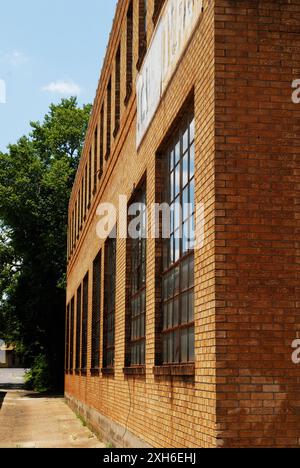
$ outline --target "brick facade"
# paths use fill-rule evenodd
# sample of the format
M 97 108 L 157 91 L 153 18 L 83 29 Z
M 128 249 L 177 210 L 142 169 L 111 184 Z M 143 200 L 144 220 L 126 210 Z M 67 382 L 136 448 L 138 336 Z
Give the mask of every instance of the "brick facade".
M 187 447 L 300 446 L 300 367 L 292 363 L 292 342 L 300 331 L 299 299 L 299 183 L 300 165 L 297 135 L 300 107 L 291 102 L 291 82 L 300 75 L 299 0 L 204 0 L 202 15 L 190 42 L 163 96 L 154 118 L 138 150 L 136 150 L 136 105 L 135 82 L 141 65 L 139 1 L 133 0 L 132 93 L 128 84 L 128 11 L 131 1 L 121 0 L 118 5 L 81 160 L 71 198 L 69 213 L 67 305 L 71 304 L 88 271 L 89 284 L 87 350 L 87 369 L 77 368 L 78 332 L 73 333 L 73 360 L 66 370 L 66 395 L 72 407 L 81 413 L 102 436 L 119 446 Z M 125 373 L 126 353 L 128 286 L 128 264 L 126 240 L 117 239 L 115 330 L 115 365 L 113 373 L 91 372 L 93 281 L 93 263 L 101 248 L 101 273 L 105 272 L 104 243 L 96 235 L 97 207 L 102 201 L 118 204 L 119 193 L 130 199 L 136 187 L 145 179 L 148 205 L 160 201 L 160 187 L 164 185 L 159 151 L 188 102 L 193 101 L 195 120 L 195 199 L 205 207 L 205 247 L 195 251 L 195 372 L 184 375 L 158 375 L 154 373 L 159 345 L 159 306 L 161 299 L 160 260 L 155 239 L 147 239 L 146 296 L 146 365 L 143 373 Z M 149 46 L 156 18 L 154 6 L 164 3 L 148 0 L 147 41 Z M 103 313 L 100 313 L 100 362 L 103 362 Z M 95 167 L 99 176 L 89 205 L 89 176 L 94 183 Z M 103 312 L 104 287 L 101 287 L 101 308 Z M 119 74 L 115 67 L 120 65 L 120 90 L 117 82 Z M 120 103 L 115 107 L 116 96 Z

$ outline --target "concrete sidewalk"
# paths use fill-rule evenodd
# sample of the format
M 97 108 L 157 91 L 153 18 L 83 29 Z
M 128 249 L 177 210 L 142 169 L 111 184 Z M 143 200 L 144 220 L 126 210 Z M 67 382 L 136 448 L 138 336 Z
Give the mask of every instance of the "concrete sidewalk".
M 0 384 L 0 448 L 103 448 L 105 447 L 81 422 L 66 404 L 63 398 L 41 397 L 37 394 L 20 390 L 11 389 L 7 390 Z M 2 409 L 1 406 L 1 397 L 2 399 Z

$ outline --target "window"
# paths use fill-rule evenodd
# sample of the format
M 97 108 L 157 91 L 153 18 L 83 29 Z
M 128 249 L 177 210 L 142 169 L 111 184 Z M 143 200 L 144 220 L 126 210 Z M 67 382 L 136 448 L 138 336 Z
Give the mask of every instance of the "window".
M 80 222 L 81 226 L 81 230 L 82 229 L 84 216 L 84 178 L 82 178 L 81 185 L 81 224 Z
M 83 284 L 83 296 L 82 319 L 82 330 L 81 363 L 81 368 L 82 372 L 86 372 L 87 368 L 87 344 L 88 322 L 88 287 L 89 277 L 88 272 L 84 279 Z
M 81 355 L 80 357 L 81 347 L 81 324 L 82 318 L 81 313 L 82 289 L 81 285 L 80 285 L 77 291 L 77 297 L 76 318 L 76 350 L 75 365 L 77 373 L 80 369 L 80 361 Z
M 106 159 L 108 159 L 110 154 L 111 148 L 111 93 L 112 89 L 111 84 L 111 78 L 110 80 L 107 89 L 107 116 L 106 135 Z
M 96 193 L 97 187 L 97 180 L 98 162 L 98 126 L 96 126 L 94 137 L 94 180 L 93 193 Z
M 117 134 L 119 129 L 120 123 L 120 91 L 121 69 L 121 47 L 119 44 L 118 50 L 116 55 L 115 76 L 115 123 L 114 136 L 115 138 Z
M 103 170 L 104 150 L 104 105 L 102 105 L 100 116 L 100 150 L 99 154 L 100 162 L 99 160 L 100 166 L 99 173 L 98 175 L 100 180 L 103 174 Z
M 127 13 L 127 35 L 126 42 L 127 40 L 126 63 L 126 93 L 125 104 L 127 104 L 132 91 L 132 84 L 133 78 L 132 74 L 133 60 L 133 0 L 131 0 Z
M 70 368 L 70 362 L 69 358 L 70 356 L 69 352 L 70 340 L 70 304 L 69 304 L 66 309 L 66 319 L 65 344 L 65 369 L 66 373 L 68 373 Z
M 84 187 L 84 221 L 86 218 L 87 205 L 88 193 L 87 195 L 88 189 L 88 172 L 87 163 L 85 166 L 85 170 Z
M 138 70 L 141 68 L 142 62 L 145 56 L 147 48 L 147 0 L 139 0 L 139 57 L 137 65 Z
M 167 172 L 166 176 L 167 182 L 164 198 L 171 208 L 171 238 L 163 242 L 163 344 L 163 364 L 180 364 L 194 362 L 194 259 L 193 240 L 195 203 L 194 202 L 194 119 L 190 117 L 174 139 L 167 152 Z M 182 210 L 177 207 L 182 206 Z
M 92 170 L 93 172 L 92 163 L 92 149 L 90 149 L 89 154 L 89 170 L 88 187 L 88 208 L 89 208 L 91 203 L 92 187 Z
M 78 225 L 79 227 L 78 218 L 79 220 L 78 215 L 78 201 L 76 201 L 75 206 L 75 236 L 77 240 L 79 236 L 79 230 Z
M 74 296 L 71 302 L 70 313 L 70 371 L 73 371 L 74 365 L 74 326 L 75 312 L 74 308 L 75 304 L 75 301 Z
M 100 331 L 101 309 L 101 251 L 94 260 L 93 267 L 93 291 L 92 314 L 92 361 L 91 365 L 92 369 L 98 369 L 100 364 Z
M 128 276 L 130 284 L 130 290 L 129 307 L 130 313 L 129 320 L 130 328 L 127 332 L 127 337 L 129 344 L 126 354 L 126 366 L 145 366 L 145 338 L 146 332 L 145 328 L 146 306 L 146 221 L 146 185 L 144 184 L 139 191 L 137 190 L 129 205 L 132 206 L 136 204 L 137 212 L 132 214 L 135 220 L 138 215 L 140 222 L 137 228 L 138 234 L 134 239 L 129 233 L 127 244 L 127 254 L 130 258 Z M 133 218 L 129 215 L 128 223 L 129 227 Z
M 103 365 L 104 369 L 113 369 L 114 365 L 115 343 L 115 312 L 116 290 L 116 238 L 109 237 L 105 244 L 105 263 L 104 294 L 104 335 L 103 358 Z

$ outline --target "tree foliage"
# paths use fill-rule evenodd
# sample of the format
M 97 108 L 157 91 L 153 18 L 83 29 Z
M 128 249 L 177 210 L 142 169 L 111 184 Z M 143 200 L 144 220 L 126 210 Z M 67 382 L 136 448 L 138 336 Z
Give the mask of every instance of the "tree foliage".
M 23 352 L 26 363 L 30 366 L 40 354 L 46 356 L 50 371 L 52 383 L 57 385 L 63 368 L 63 356 L 65 299 L 64 283 L 66 266 L 66 238 L 68 202 L 84 141 L 91 109 L 90 105 L 79 107 L 75 97 L 52 106 L 42 122 L 31 122 L 32 131 L 29 136 L 23 137 L 15 144 L 9 145 L 7 153 L 0 153 L 0 337 L 8 341 L 16 343 Z

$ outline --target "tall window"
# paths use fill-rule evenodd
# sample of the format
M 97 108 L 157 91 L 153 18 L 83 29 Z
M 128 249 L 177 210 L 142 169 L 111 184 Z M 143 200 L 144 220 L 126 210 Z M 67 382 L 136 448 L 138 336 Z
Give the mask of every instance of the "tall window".
M 76 350 L 75 365 L 77 373 L 80 370 L 81 366 L 80 354 L 81 350 L 81 326 L 82 318 L 81 313 L 82 289 L 81 285 L 80 285 L 77 291 L 77 297 L 76 318 Z
M 89 277 L 88 272 L 84 279 L 83 284 L 83 297 L 82 320 L 82 330 L 81 363 L 81 370 L 86 373 L 87 367 L 87 344 L 88 322 L 88 287 Z
M 100 116 L 100 149 L 99 156 L 100 160 L 99 163 L 100 167 L 98 177 L 101 178 L 103 174 L 103 170 L 104 152 L 104 105 L 102 105 Z
M 104 369 L 114 369 L 115 347 L 115 314 L 116 292 L 116 239 L 111 237 L 106 241 L 105 248 L 105 269 L 104 288 L 105 286 L 104 295 L 104 334 L 103 357 L 103 365 Z
M 86 163 L 85 167 L 85 171 L 84 186 L 84 221 L 86 217 L 87 206 L 88 194 L 88 168 Z
M 115 121 L 114 138 L 117 134 L 119 129 L 120 123 L 120 95 L 121 67 L 121 45 L 119 45 L 116 56 L 115 73 Z
M 129 348 L 126 353 L 127 361 L 125 366 L 141 366 L 145 365 L 145 338 L 146 332 L 145 327 L 146 305 L 146 209 L 146 185 L 144 184 L 135 194 L 130 203 L 129 207 L 134 207 L 134 212 L 129 214 L 128 224 L 130 227 L 130 221 L 138 219 L 137 231 L 135 237 L 129 232 L 128 241 L 128 252 L 130 259 L 128 276 L 130 279 L 130 298 L 129 302 L 130 310 Z
M 194 194 L 194 155 L 195 151 L 194 144 L 194 118 L 190 117 L 184 124 L 172 142 L 167 153 L 167 166 L 165 200 L 171 207 L 171 237 L 164 242 L 163 249 L 163 364 L 184 363 L 194 362 L 194 250 L 193 243 L 195 199 Z
M 70 371 L 73 371 L 74 367 L 74 330 L 75 310 L 74 311 L 75 304 L 75 299 L 74 296 L 71 302 L 70 315 Z
M 106 159 L 108 159 L 110 154 L 111 146 L 111 97 L 112 89 L 111 80 L 110 78 L 109 83 L 107 89 L 107 106 L 106 113 L 107 111 L 106 137 Z
M 83 176 L 81 183 L 81 230 L 82 228 L 84 216 L 84 178 Z
M 100 331 L 101 309 L 101 253 L 100 251 L 93 263 L 93 292 L 92 315 L 92 361 L 91 365 L 92 369 L 98 369 L 100 364 Z
M 89 154 L 89 170 L 88 187 L 88 208 L 89 208 L 91 203 L 92 187 L 92 174 L 93 170 L 92 163 L 92 149 L 90 149 Z
M 139 57 L 137 65 L 137 68 L 140 69 L 147 50 L 147 0 L 139 0 Z
M 70 304 L 69 304 L 66 309 L 66 321 L 65 340 L 65 367 L 66 373 L 68 373 L 70 368 L 70 352 L 69 354 L 70 346 Z
M 132 74 L 133 60 L 133 0 L 131 0 L 128 8 L 127 15 L 127 40 L 126 63 L 126 92 L 125 105 L 132 91 L 132 82 L 133 78 Z
M 95 193 L 97 189 L 97 180 L 98 162 L 98 125 L 97 125 L 95 130 L 94 139 L 94 180 L 93 192 Z

